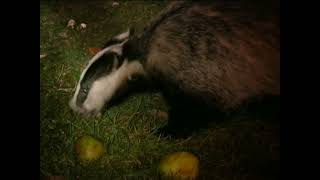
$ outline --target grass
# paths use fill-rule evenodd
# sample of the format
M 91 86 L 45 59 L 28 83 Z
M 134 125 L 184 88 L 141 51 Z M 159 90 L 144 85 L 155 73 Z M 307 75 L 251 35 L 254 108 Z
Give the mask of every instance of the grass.
M 91 56 L 87 51 L 87 47 L 100 47 L 111 37 L 124 31 L 129 27 L 134 27 L 138 30 L 161 10 L 165 7 L 166 1 L 149 2 L 145 1 L 121 1 L 120 6 L 115 8 L 111 6 L 112 1 L 93 1 L 83 2 L 69 1 L 41 2 L 40 11 L 40 53 L 48 56 L 40 60 L 40 177 L 61 175 L 68 179 L 156 179 L 158 163 L 163 156 L 169 153 L 177 151 L 191 151 L 200 158 L 200 175 L 202 179 L 272 179 L 279 178 L 280 148 L 279 136 L 280 128 L 279 123 L 263 121 L 257 116 L 252 117 L 245 114 L 241 114 L 226 121 L 214 123 L 209 127 L 185 139 L 171 139 L 160 136 L 154 132 L 166 123 L 166 106 L 160 93 L 156 92 L 140 94 L 131 96 L 122 103 L 109 109 L 101 118 L 85 118 L 72 113 L 68 106 L 68 102 L 72 95 L 74 87 L 80 75 L 82 69 Z M 91 135 L 102 141 L 107 151 L 98 161 L 88 165 L 79 163 L 74 152 L 74 143 L 81 135 Z M 67 23 L 72 17 L 78 24 L 82 22 L 87 24 L 87 30 L 71 29 L 66 27 Z

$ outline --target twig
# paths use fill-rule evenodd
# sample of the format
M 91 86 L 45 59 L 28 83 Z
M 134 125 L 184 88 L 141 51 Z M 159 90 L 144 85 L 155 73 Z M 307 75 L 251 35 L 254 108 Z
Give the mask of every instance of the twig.
M 40 59 L 45 58 L 47 55 L 48 54 L 40 54 Z

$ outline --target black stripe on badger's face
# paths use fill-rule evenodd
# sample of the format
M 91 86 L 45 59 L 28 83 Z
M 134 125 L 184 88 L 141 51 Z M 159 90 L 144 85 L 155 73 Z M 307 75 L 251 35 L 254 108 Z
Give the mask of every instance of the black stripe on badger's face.
M 112 52 L 105 54 L 94 62 L 87 70 L 80 83 L 80 90 L 78 94 L 76 102 L 78 107 L 79 106 L 83 106 L 82 105 L 86 99 L 89 91 L 92 86 L 93 82 L 100 78 L 102 78 L 106 76 L 117 69 L 121 66 L 123 62 L 123 58 L 117 54 Z

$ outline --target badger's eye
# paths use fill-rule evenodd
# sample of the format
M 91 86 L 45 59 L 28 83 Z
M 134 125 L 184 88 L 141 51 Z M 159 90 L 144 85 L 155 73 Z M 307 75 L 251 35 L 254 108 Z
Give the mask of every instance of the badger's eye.
M 83 93 L 87 93 L 88 91 L 88 89 L 87 88 L 83 88 L 82 91 Z

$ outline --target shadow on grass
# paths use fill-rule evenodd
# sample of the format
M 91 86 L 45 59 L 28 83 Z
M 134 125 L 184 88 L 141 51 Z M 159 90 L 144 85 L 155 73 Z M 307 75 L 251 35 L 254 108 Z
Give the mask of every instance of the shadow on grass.
M 178 96 L 170 96 L 165 93 L 163 95 L 169 109 L 168 113 L 169 115 L 168 123 L 163 127 L 159 128 L 157 133 L 166 136 L 170 136 L 174 138 L 186 138 L 203 129 L 208 129 L 211 123 L 223 123 L 243 117 L 248 121 L 253 121 L 258 120 L 273 123 L 280 123 L 280 96 L 270 96 L 257 99 L 253 99 L 244 104 L 239 108 L 232 111 L 224 112 L 210 108 L 194 98 L 180 95 Z M 126 91 L 120 92 L 111 101 L 107 106 L 117 106 L 124 102 L 129 96 L 157 90 L 150 84 L 146 84 L 142 81 L 138 81 L 130 85 L 126 88 Z
M 169 111 L 169 117 L 168 124 L 164 127 L 159 130 L 159 133 L 176 138 L 186 138 L 194 133 L 198 132 L 203 129 L 208 129 L 211 123 L 217 124 L 226 122 L 243 117 L 249 121 L 253 121 L 258 120 L 266 122 L 277 123 L 280 121 L 280 97 L 265 97 L 261 99 L 257 100 L 252 100 L 242 106 L 238 109 L 233 111 L 225 112 L 209 108 L 205 105 L 196 101 L 191 102 L 184 97 L 183 99 L 174 100 L 175 101 L 170 100 L 171 109 Z

